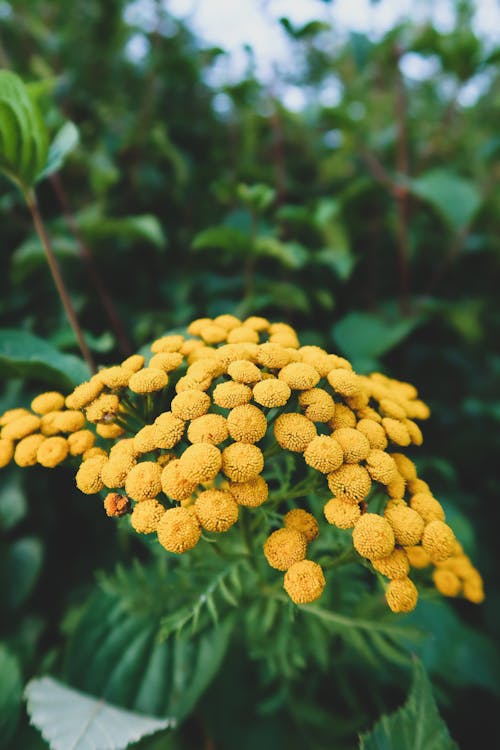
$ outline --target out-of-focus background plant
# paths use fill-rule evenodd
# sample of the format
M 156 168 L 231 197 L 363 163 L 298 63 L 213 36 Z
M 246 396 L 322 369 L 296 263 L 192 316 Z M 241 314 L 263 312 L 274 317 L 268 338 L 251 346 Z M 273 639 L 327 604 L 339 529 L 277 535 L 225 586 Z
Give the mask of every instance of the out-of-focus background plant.
M 249 48 L 247 67 L 237 81 L 214 75 L 226 57 L 224 49 L 204 44 L 161 3 L 20 0 L 0 3 L 0 64 L 23 77 L 53 136 L 68 121 L 75 123 L 80 137 L 62 169 L 38 183 L 38 202 L 93 357 L 99 363 L 114 362 L 166 331 L 180 328 L 197 316 L 260 314 L 294 324 L 304 343 L 318 344 L 349 357 L 361 373 L 375 368 L 415 383 L 433 411 L 418 467 L 442 501 L 459 538 L 484 574 L 487 598 L 483 606 L 425 601 L 404 621 L 428 634 L 418 653 L 432 679 L 441 711 L 461 748 L 475 747 L 479 734 L 498 740 L 499 658 L 494 638 L 500 626 L 500 597 L 497 584 L 500 479 L 498 473 L 500 402 L 499 305 L 500 48 L 474 31 L 475 2 L 456 1 L 448 30 L 410 19 L 379 35 L 343 34 L 322 19 L 300 25 L 286 18 L 273 21 L 287 36 L 292 64 L 263 81 Z M 99 619 L 128 595 L 142 586 L 139 569 L 129 576 L 114 572 L 118 561 L 127 566 L 143 552 L 109 525 L 94 504 L 75 493 L 71 475 L 49 476 L 34 468 L 27 478 L 4 470 L 0 487 L 1 557 L 0 746 L 33 749 L 46 746 L 28 724 L 20 702 L 21 686 L 31 675 L 53 671 L 70 678 L 77 673 L 76 643 L 99 649 Z M 145 748 L 292 748 L 351 748 L 381 713 L 395 710 L 408 693 L 409 671 L 392 652 L 374 654 L 365 642 L 327 649 L 313 662 L 300 663 L 300 640 L 289 640 L 278 660 L 272 650 L 243 654 L 236 638 L 224 666 L 183 729 L 142 743 Z M 3 257 L 0 279 L 0 370 L 3 376 L 1 410 L 26 402 L 45 384 L 68 389 L 74 379 L 67 355 L 77 353 L 75 338 L 64 314 L 22 194 L 2 177 L 0 200 Z M 152 679 L 159 692 L 164 689 L 162 668 L 155 674 L 143 645 L 127 651 L 133 637 L 115 625 L 116 643 L 108 643 L 96 668 L 139 686 Z M 140 701 L 115 691 L 116 703 L 162 715 L 145 687 Z M 179 714 L 188 714 L 209 680 L 204 677 Z M 289 108 L 285 90 L 302 91 L 302 107 Z M 94 571 L 106 571 L 105 591 L 98 594 Z M 428 72 L 416 78 L 408 74 L 410 60 Z M 134 632 L 144 632 L 140 607 Z M 282 638 L 294 638 L 285 622 Z

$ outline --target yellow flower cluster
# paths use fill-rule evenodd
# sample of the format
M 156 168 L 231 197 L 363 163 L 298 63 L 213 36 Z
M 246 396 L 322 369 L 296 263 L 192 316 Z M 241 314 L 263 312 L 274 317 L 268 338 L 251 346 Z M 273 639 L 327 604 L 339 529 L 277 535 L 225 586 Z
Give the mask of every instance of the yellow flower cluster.
M 481 578 L 446 523 L 444 510 L 401 449 L 422 443 L 422 433 L 416 421 L 428 418 L 429 411 L 413 386 L 377 373 L 359 376 L 347 360 L 316 346 L 301 346 L 293 327 L 255 316 L 242 320 L 230 315 L 193 320 L 185 335 L 167 335 L 153 342 L 149 359 L 136 354 L 116 366 L 104 368 L 66 397 L 57 392 L 42 393 L 33 400 L 30 409 L 13 409 L 0 416 L 0 468 L 13 460 L 19 465 L 53 467 L 67 459 L 80 461 L 75 484 L 86 494 L 106 493 L 105 512 L 113 518 L 129 514 L 133 530 L 143 534 L 156 533 L 159 544 L 171 553 L 179 554 L 193 548 L 205 533 L 225 533 L 238 522 L 241 507 L 255 509 L 267 502 L 270 489 L 263 475 L 268 460 L 281 450 L 303 455 L 305 466 L 321 474 L 331 496 L 323 506 L 326 522 L 351 533 L 354 550 L 388 581 L 385 594 L 388 606 L 397 613 L 414 609 L 419 593 L 409 577 L 411 570 L 434 566 L 431 579 L 440 593 L 480 602 L 484 596 Z M 297 506 L 284 515 L 282 526 L 271 531 L 262 549 L 269 566 L 284 573 L 283 587 L 296 604 L 307 604 L 321 596 L 326 582 L 321 566 L 307 558 L 308 549 L 319 534 L 319 523 L 311 514 Z M 261 517 L 276 519 L 275 512 Z

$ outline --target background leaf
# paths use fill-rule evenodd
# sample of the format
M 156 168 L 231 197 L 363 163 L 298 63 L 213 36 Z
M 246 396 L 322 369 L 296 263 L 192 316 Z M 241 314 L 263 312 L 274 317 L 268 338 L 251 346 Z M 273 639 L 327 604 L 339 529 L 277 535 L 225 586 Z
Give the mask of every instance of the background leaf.
M 20 670 L 16 658 L 7 650 L 5 646 L 0 645 L 0 748 L 6 748 L 16 729 L 19 720 L 22 698 L 22 680 Z
M 37 181 L 45 178 L 56 172 L 62 167 L 67 156 L 77 145 L 79 141 L 79 133 L 74 123 L 68 121 L 63 125 L 54 138 L 49 147 L 48 155 L 46 164 L 42 171 L 37 176 Z
M 412 180 L 409 184 L 410 188 L 413 193 L 433 206 L 447 223 L 452 230 L 458 232 L 470 224 L 481 204 L 482 198 L 477 186 L 473 182 L 454 173 L 450 170 L 442 169 L 434 169 Z
M 43 546 L 38 538 L 30 537 L 25 537 L 4 547 L 0 556 L 0 579 L 4 608 L 13 611 L 23 604 L 30 594 L 39 576 L 43 558 Z

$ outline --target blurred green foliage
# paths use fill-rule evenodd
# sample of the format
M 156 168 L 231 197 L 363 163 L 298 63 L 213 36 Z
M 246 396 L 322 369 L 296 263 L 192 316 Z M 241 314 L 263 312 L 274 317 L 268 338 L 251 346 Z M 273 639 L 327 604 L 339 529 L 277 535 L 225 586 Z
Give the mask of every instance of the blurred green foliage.
M 261 314 L 296 325 L 304 343 L 322 344 L 350 357 L 360 372 L 375 367 L 416 384 L 433 409 L 418 467 L 443 502 L 460 539 L 485 576 L 487 599 L 483 607 L 426 600 L 406 619 L 408 649 L 418 654 L 431 676 L 442 713 L 461 748 L 476 747 L 479 734 L 499 743 L 496 715 L 500 693 L 495 635 L 500 627 L 500 593 L 497 586 L 500 477 L 497 471 L 500 404 L 499 304 L 500 49 L 484 43 L 472 30 L 473 2 L 456 1 L 454 28 L 445 33 L 429 25 L 400 24 L 377 41 L 356 32 L 346 38 L 320 21 L 299 28 L 282 18 L 295 64 L 271 89 L 256 78 L 250 53 L 246 75 L 235 84 L 214 85 L 214 68 L 226 53 L 203 45 L 158 2 L 18 0 L 2 4 L 0 62 L 28 82 L 56 144 L 53 165 L 76 137 L 60 128 L 69 120 L 77 126 L 80 140 L 61 173 L 39 182 L 38 198 L 90 345 L 99 361 L 108 362 L 193 318 L 225 312 Z M 215 630 L 209 619 L 196 653 L 174 635 L 155 644 L 155 621 L 169 627 L 168 608 L 150 611 L 151 600 L 132 606 L 133 618 L 119 621 L 130 590 L 143 586 L 129 569 L 131 559 L 146 560 L 145 548 L 98 515 L 98 509 L 74 490 L 70 474 L 48 476 L 34 467 L 27 478 L 4 471 L 0 491 L 2 626 L 0 709 L 0 746 L 33 750 L 47 746 L 20 716 L 21 681 L 48 671 L 97 696 L 108 678 L 116 680 L 109 694 L 116 704 L 154 715 L 164 711 L 151 684 L 172 700 L 180 717 L 187 715 L 230 649 L 217 676 L 180 732 L 142 741 L 149 750 L 199 748 L 353 748 L 381 713 L 393 712 L 408 692 L 410 670 L 392 641 L 347 626 L 341 639 L 336 625 L 303 613 L 250 611 L 256 629 L 274 622 L 268 650 L 259 639 L 247 654 L 242 634 Z M 3 178 L 0 202 L 4 272 L 0 276 L 0 371 L 5 380 L 1 407 L 27 402 L 47 382 L 67 389 L 82 373 L 74 342 L 20 194 Z M 370 617 L 370 601 L 356 604 L 357 584 L 338 571 L 338 600 L 353 617 Z M 308 103 L 300 114 L 287 109 L 280 96 L 284 84 L 300 86 Z M 403 74 L 411 54 L 431 63 L 435 73 L 418 81 Z M 424 677 L 417 672 L 410 701 L 432 713 Z M 387 740 L 379 726 L 362 747 L 398 747 Z M 81 670 L 97 641 L 101 647 L 92 671 Z M 202 572 L 194 584 L 194 600 L 209 585 Z M 338 105 L 322 104 L 330 87 L 340 92 Z M 464 92 L 478 88 L 474 106 L 463 106 Z M 427 632 L 425 642 L 412 641 L 410 626 Z M 103 592 L 95 582 L 95 570 L 108 571 Z M 174 693 L 162 683 L 167 673 L 180 681 Z M 119 663 L 120 643 L 131 644 L 126 664 Z M 293 635 L 298 620 L 306 620 L 303 641 Z M 144 55 L 130 54 L 134 39 L 144 46 Z M 153 648 L 165 669 L 154 675 Z M 113 573 L 117 561 L 127 566 L 128 574 Z M 178 672 L 164 666 L 179 657 Z M 391 732 L 403 731 L 391 717 Z

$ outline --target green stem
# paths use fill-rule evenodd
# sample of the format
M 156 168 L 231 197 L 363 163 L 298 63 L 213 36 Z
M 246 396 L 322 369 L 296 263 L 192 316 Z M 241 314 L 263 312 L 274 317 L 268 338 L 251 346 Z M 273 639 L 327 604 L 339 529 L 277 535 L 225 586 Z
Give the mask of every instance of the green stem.
M 86 342 L 74 308 L 67 289 L 64 282 L 60 269 L 41 215 L 39 210 L 35 192 L 32 190 L 24 194 L 27 205 L 31 213 L 35 228 L 44 249 L 52 276 L 68 319 L 76 338 L 83 357 L 87 363 L 91 372 L 96 372 L 96 366 L 89 348 Z

